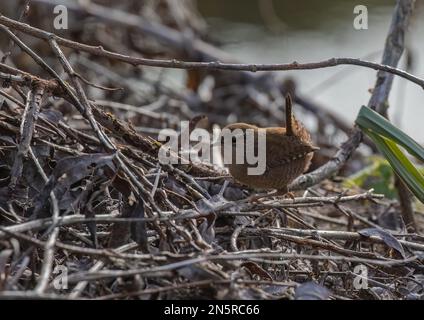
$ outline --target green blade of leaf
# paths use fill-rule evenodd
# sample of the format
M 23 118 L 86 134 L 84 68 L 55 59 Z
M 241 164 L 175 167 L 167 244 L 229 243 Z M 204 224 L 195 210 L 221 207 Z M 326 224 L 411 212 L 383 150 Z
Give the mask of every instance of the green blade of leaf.
M 413 194 L 424 204 L 424 177 L 404 154 L 394 141 L 383 137 L 368 129 L 363 129 L 366 134 L 371 138 L 381 152 L 389 162 L 393 169 L 396 173 L 404 182 L 408 187 Z
M 366 129 L 371 130 L 376 133 L 391 140 L 405 148 L 409 153 L 424 162 L 424 148 L 416 142 L 416 141 L 399 129 L 397 128 L 386 119 L 379 114 L 368 107 L 362 106 L 355 123 L 362 129 Z

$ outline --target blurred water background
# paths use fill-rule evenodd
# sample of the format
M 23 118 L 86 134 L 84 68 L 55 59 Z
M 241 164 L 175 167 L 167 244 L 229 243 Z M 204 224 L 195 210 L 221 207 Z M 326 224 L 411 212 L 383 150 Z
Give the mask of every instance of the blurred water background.
M 244 62 L 251 63 L 266 63 L 309 62 L 322 60 L 334 57 L 354 57 L 380 62 L 386 36 L 389 28 L 395 1 L 385 0 L 369 0 L 360 2 L 348 0 L 323 0 L 319 1 L 301 0 L 292 1 L 274 0 L 197 0 L 200 13 L 207 17 L 210 36 L 220 42 L 225 50 Z M 335 112 L 353 123 L 360 106 L 368 102 L 370 95 L 369 91 L 373 86 L 376 78 L 374 70 L 359 67 L 339 66 L 339 67 L 307 71 L 291 71 L 278 74 L 283 77 L 290 76 L 296 80 L 300 92 L 311 97 L 325 108 Z M 423 125 L 424 119 L 424 91 L 418 86 L 396 76 L 390 99 L 390 117 L 395 123 L 420 142 L 424 143 Z M 412 60 L 411 72 L 418 76 L 424 76 L 424 3 L 417 1 L 417 8 L 406 41 Z M 355 30 L 353 23 L 355 16 L 353 10 L 356 5 L 367 5 L 369 17 L 368 30 Z M 399 67 L 406 69 L 405 54 Z

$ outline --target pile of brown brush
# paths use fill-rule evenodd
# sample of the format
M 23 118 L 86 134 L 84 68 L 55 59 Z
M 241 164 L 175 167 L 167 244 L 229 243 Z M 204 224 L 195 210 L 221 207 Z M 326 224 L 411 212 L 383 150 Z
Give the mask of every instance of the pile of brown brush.
M 323 175 L 332 163 L 342 177 L 365 164 L 359 151 L 346 161 L 361 140 L 349 140 L 338 152 L 333 137 L 347 138 L 353 127 L 297 93 L 295 82 L 269 72 L 227 71 L 216 61 L 232 63 L 238 61 L 220 50 L 207 35 L 207 26 L 191 1 L 128 1 L 119 4 L 106 0 L 86 3 L 66 1 L 69 12 L 69 30 L 52 29 L 53 7 L 64 1 L 35 0 L 26 8 L 27 1 L 2 1 L 0 8 L 1 57 L 0 76 L 3 85 L 0 91 L 0 298 L 55 298 L 224 299 L 340 299 L 417 299 L 423 297 L 423 263 L 424 239 L 416 233 L 407 233 L 400 217 L 400 207 L 396 201 L 386 199 L 370 190 L 346 189 L 334 175 Z M 203 163 L 161 164 L 158 159 L 160 144 L 156 139 L 160 130 L 166 128 L 179 130 L 180 121 L 198 119 L 199 115 L 208 117 L 207 130 L 233 122 L 247 122 L 262 126 L 282 125 L 284 118 L 284 94 L 291 93 L 301 116 L 316 123 L 312 138 L 321 149 L 314 158 L 309 175 L 301 176 L 294 184 L 295 198 L 271 198 L 255 203 L 244 200 L 255 192 L 233 181 L 224 169 Z M 178 60 L 206 62 L 191 68 Z M 422 228 L 423 219 L 417 218 L 417 229 Z

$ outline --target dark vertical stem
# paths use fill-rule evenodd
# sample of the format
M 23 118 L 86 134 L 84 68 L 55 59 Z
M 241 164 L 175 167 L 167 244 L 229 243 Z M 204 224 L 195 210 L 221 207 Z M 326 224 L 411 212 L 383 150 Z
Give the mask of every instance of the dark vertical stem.
M 405 35 L 408 28 L 414 7 L 415 0 L 398 0 L 390 29 L 386 40 L 382 63 L 392 66 L 397 66 L 405 48 Z M 369 106 L 388 119 L 388 109 L 389 105 L 388 100 L 394 78 L 393 75 L 379 70 L 373 93 L 368 105 Z M 401 207 L 401 213 L 404 221 L 409 231 L 416 231 L 416 225 L 414 217 L 413 207 L 411 201 L 412 197 L 410 191 L 397 175 L 395 177 L 395 183 Z
M 382 59 L 382 63 L 396 68 L 404 51 L 405 45 L 405 36 L 410 23 L 410 20 L 413 13 L 415 0 L 398 0 L 396 6 L 393 16 L 389 32 L 386 39 L 385 46 Z M 380 70 L 377 74 L 377 79 L 374 87 L 372 96 L 368 104 L 368 106 L 383 115 L 387 115 L 388 101 L 389 95 L 391 90 L 394 77 L 389 73 Z
M 395 186 L 397 190 L 398 195 L 401 208 L 402 217 L 405 224 L 408 232 L 415 233 L 417 230 L 412 203 L 412 196 L 409 190 L 400 178 L 396 174 L 395 179 Z

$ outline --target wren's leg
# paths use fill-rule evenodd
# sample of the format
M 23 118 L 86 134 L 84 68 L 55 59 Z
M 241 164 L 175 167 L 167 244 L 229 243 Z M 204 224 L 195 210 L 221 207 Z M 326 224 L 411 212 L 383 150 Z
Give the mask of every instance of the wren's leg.
M 277 190 L 277 194 L 274 196 L 281 196 L 288 197 L 292 199 L 294 199 L 295 198 L 293 193 L 289 191 L 287 186 L 284 187 L 284 188 Z
M 288 198 L 294 199 L 294 195 L 291 191 L 290 193 L 287 186 L 284 187 L 279 189 L 272 195 L 275 196 L 279 196 L 290 197 Z

